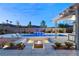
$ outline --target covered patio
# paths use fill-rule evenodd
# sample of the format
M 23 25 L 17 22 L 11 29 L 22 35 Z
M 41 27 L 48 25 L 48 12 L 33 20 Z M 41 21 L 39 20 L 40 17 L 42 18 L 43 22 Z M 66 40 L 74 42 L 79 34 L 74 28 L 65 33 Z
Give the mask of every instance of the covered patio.
M 67 20 L 68 18 L 72 18 L 70 19 L 74 20 L 73 33 L 71 33 L 75 35 L 75 46 L 78 51 L 79 49 L 79 4 L 77 3 L 75 4 L 74 4 L 65 10 L 61 13 L 59 15 L 54 21 L 56 24 L 57 26 L 57 22 L 61 20 Z M 56 31 L 55 33 L 57 33 Z

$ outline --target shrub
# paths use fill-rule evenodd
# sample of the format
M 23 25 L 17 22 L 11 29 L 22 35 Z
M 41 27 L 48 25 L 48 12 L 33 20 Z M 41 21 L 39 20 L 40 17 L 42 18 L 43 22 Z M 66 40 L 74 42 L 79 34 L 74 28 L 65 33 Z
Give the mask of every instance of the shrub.
M 14 43 L 5 43 L 5 45 L 8 45 L 10 47 L 15 46 Z
M 73 45 L 73 43 L 69 42 L 65 42 L 66 48 L 71 48 Z
M 45 29 L 40 32 L 42 32 L 46 33 L 45 32 Z
M 4 47 L 5 43 L 0 43 L 0 47 Z
M 59 30 L 59 33 L 63 33 L 65 31 L 63 30 Z
M 22 43 L 23 42 L 19 43 L 15 46 L 17 46 L 17 49 L 22 49 L 26 46 Z
M 53 31 L 45 31 L 45 33 L 51 33 Z
M 4 47 L 2 46 L 4 45 L 0 43 L 0 48 Z
M 56 47 L 61 47 L 61 43 L 59 42 L 57 42 L 55 43 Z
M 24 33 L 26 33 L 26 31 L 21 32 Z

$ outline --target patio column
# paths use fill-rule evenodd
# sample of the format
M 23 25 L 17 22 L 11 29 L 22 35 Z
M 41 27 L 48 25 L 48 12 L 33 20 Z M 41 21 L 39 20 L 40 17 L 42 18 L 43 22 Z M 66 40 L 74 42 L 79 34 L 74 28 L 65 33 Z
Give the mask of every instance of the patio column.
M 79 7 L 77 7 L 75 11 L 76 18 L 75 29 L 76 33 L 74 34 L 76 34 L 75 39 L 76 49 L 79 50 Z
M 57 39 L 57 22 L 55 22 L 55 27 L 56 25 L 55 30 L 55 39 Z

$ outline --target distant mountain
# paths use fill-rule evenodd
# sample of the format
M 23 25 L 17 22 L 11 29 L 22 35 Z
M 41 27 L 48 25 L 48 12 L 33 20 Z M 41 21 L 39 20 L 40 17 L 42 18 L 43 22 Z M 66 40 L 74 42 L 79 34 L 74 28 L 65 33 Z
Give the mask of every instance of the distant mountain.
M 17 25 L 9 24 L 0 24 L 0 28 L 1 27 L 5 26 L 3 27 L 7 26 L 12 27 L 17 27 Z M 40 28 L 40 26 L 34 25 L 32 25 L 32 28 Z M 23 26 L 19 25 L 20 28 L 28 28 L 28 26 Z

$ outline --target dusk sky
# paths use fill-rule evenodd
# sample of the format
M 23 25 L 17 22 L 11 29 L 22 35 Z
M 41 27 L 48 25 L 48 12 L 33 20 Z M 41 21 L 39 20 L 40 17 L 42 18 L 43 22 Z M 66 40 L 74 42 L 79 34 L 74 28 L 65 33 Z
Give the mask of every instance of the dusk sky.
M 52 20 L 60 14 L 58 13 L 60 13 L 65 9 L 72 5 L 73 4 L 67 3 L 60 3 L 62 4 L 56 3 L 43 3 L 37 4 L 39 3 L 35 4 L 37 3 L 24 3 L 26 4 L 22 3 L 24 4 L 20 3 L 13 3 L 15 4 L 11 3 L 13 4 L 9 3 L 10 4 L 7 3 L 3 3 L 5 4 L 0 4 L 0 23 L 6 22 L 6 20 L 10 20 L 14 23 L 12 24 L 16 24 L 16 21 L 19 21 L 21 25 L 26 25 L 30 22 L 28 21 L 31 21 L 33 25 L 40 25 L 40 23 L 43 19 L 44 21 L 45 19 L 47 26 L 52 27 L 56 25 L 50 20 Z

